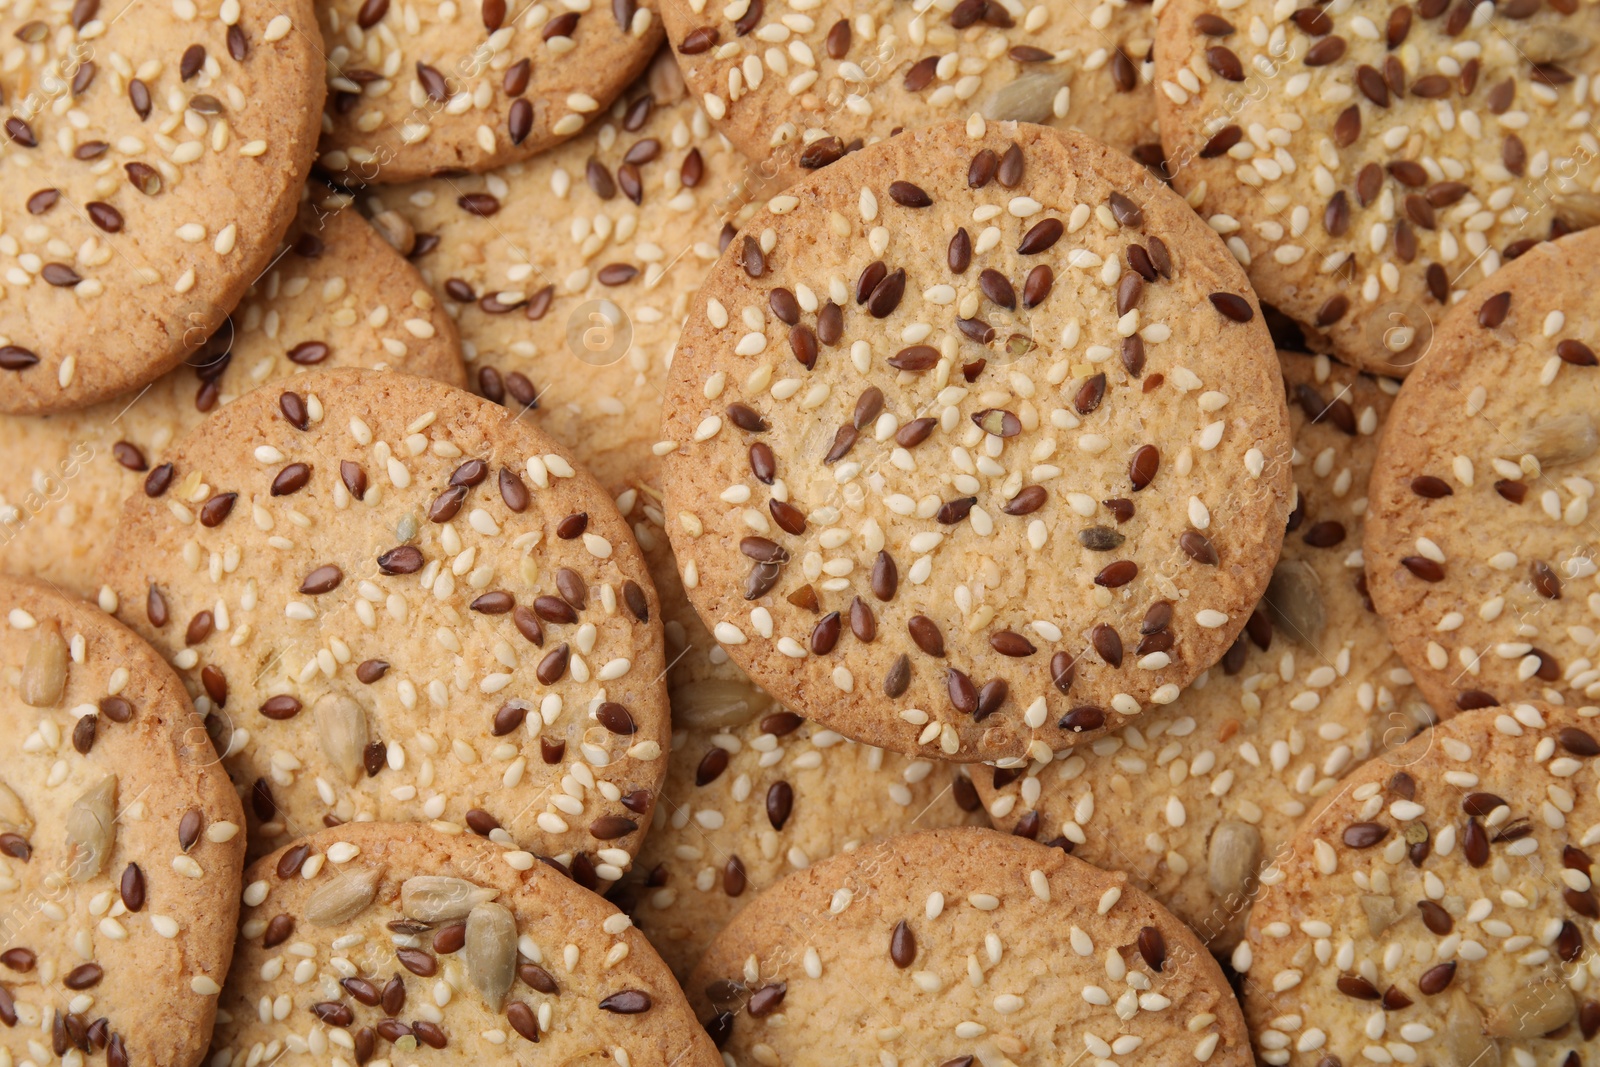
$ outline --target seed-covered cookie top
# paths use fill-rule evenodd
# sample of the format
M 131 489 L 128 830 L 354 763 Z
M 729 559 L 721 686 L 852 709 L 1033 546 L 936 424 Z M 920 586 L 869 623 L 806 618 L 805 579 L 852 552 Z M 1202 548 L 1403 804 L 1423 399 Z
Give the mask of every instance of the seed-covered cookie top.
M 161 495 L 131 497 L 104 568 L 123 615 L 184 672 L 251 815 L 254 854 L 322 825 L 364 820 L 424 821 L 487 837 L 529 862 L 553 854 L 589 886 L 620 877 L 652 813 L 668 731 L 658 605 L 637 547 L 608 497 L 545 436 L 471 394 L 423 379 L 358 371 L 321 371 L 267 386 L 225 407 L 169 454 L 171 485 Z
M 1600 231 L 1588 231 L 1540 245 L 1469 293 L 1438 327 L 1429 353 L 1401 390 L 1375 472 L 1365 551 L 1372 595 L 1403 657 L 1436 707 L 1453 711 L 1531 698 L 1571 704 L 1600 698 L 1600 599 L 1590 504 L 1600 472 L 1600 367 L 1596 367 L 1600 333 L 1593 311 L 1600 307 Z
M 451 171 L 484 171 L 524 158 L 574 136 L 643 69 L 661 41 L 661 24 L 650 0 L 618 0 L 597 7 L 586 0 L 541 0 L 524 6 L 493 0 L 423 6 L 380 0 L 333 0 L 318 5 L 317 13 L 327 45 L 327 97 L 319 164 L 348 183 L 409 181 Z
M 0 411 L 37 413 L 75 408 L 142 386 L 196 351 L 268 263 L 293 216 L 313 155 L 321 98 L 321 38 L 306 0 L 227 0 L 203 4 L 78 0 L 74 3 L 13 5 L 0 21 L 0 36 L 7 41 L 0 169 Z
M 1590 125 L 1600 51 L 1593 47 L 1592 4 L 1585 0 L 1434 0 L 1297 4 L 1249 0 L 1174 0 L 1161 19 L 1156 95 L 1172 179 L 1246 266 L 1262 298 L 1318 332 L 1346 362 L 1381 373 L 1404 376 L 1427 353 L 1433 322 L 1465 291 L 1537 242 L 1600 222 L 1600 189 L 1588 165 L 1596 146 Z
M 1241 1011 L 1219 967 L 1188 928 L 1114 872 L 1101 871 L 1054 849 L 989 830 L 950 829 L 903 835 L 825 861 L 785 879 L 743 910 L 713 943 L 687 987 L 692 1004 L 725 1055 L 738 1063 L 884 1062 L 939 1064 L 1009 1063 L 1024 1067 L 1065 1062 L 1250 1063 Z
M 376 824 L 329 828 L 257 862 L 246 874 L 240 937 L 209 1062 L 216 1067 L 239 1067 L 266 1057 L 288 1063 L 477 1063 L 506 1059 L 528 1062 L 716 1067 L 718 1057 L 669 972 L 625 914 L 541 862 L 525 868 L 489 843 L 414 825 Z
M 1336 788 L 1341 777 L 1372 755 L 1405 742 L 1432 717 L 1392 648 L 1365 592 L 1360 545 L 1368 479 L 1381 428 L 1397 383 L 1366 376 L 1320 357 L 1280 353 L 1294 436 L 1295 505 L 1274 578 L 1232 649 L 1174 702 L 1051 764 L 979 771 L 973 779 L 997 824 L 1011 832 L 1057 845 L 1098 866 L 1120 868 L 1197 930 L 1213 952 L 1226 952 L 1241 936 L 1261 866 L 1271 860 L 1305 814 Z
M 1600 1008 L 1592 987 L 1594 921 L 1600 913 L 1591 882 L 1592 856 L 1600 842 L 1594 758 L 1600 751 L 1599 708 L 1520 704 L 1466 713 L 1352 774 L 1325 808 L 1308 820 L 1267 870 L 1236 965 L 1245 972 L 1244 1005 L 1260 1061 L 1273 1066 L 1322 1067 L 1330 1062 L 1449 1064 L 1583 1064 L 1599 1050 Z
M 392 230 L 459 322 L 474 391 L 515 411 L 559 439 L 613 491 L 654 475 L 654 444 L 667 365 L 694 292 L 734 231 L 726 223 L 744 208 L 745 163 L 709 125 L 701 108 L 685 97 L 682 80 L 669 56 L 664 55 L 595 125 L 566 145 L 483 177 L 435 179 L 379 192 L 377 223 Z
M 692 600 L 730 655 L 779 700 L 828 727 L 883 747 L 968 761 L 1049 754 L 1165 702 L 1225 653 L 1268 583 L 1288 508 L 1288 432 L 1275 354 L 1240 269 L 1185 206 L 1129 159 L 1069 132 L 980 121 L 909 132 L 866 150 L 776 198 L 742 230 L 701 291 L 677 348 L 664 425 L 668 524 Z
M 120 397 L 77 412 L 48 416 L 0 415 L 0 451 L 9 461 L 0 467 L 0 529 L 5 530 L 4 563 L 10 572 L 36 575 L 85 596 L 96 596 L 97 565 L 128 494 L 162 487 L 164 451 L 218 407 L 258 385 L 318 366 L 368 366 L 434 377 L 458 386 L 464 380 L 459 345 L 451 320 L 422 279 L 351 208 L 336 200 L 306 206 L 283 251 L 203 348 L 135 396 Z
M 6 763 L 0 770 L 0 904 L 7 916 L 0 938 L 0 1055 L 15 1062 L 133 1064 L 186 1067 L 202 1060 L 232 948 L 245 842 L 242 811 L 179 680 L 155 652 L 100 610 L 29 579 L 0 578 L 0 689 Z
M 987 120 L 1043 123 L 1078 130 L 1155 166 L 1161 158 L 1152 86 L 1156 17 L 1167 0 L 1102 0 L 1086 5 L 977 0 L 935 4 L 849 3 L 838 0 L 739 0 L 725 5 L 689 0 L 663 7 L 668 37 L 696 97 L 742 151 L 763 163 L 764 173 L 797 176 L 827 166 L 848 153 L 906 128 L 980 115 Z

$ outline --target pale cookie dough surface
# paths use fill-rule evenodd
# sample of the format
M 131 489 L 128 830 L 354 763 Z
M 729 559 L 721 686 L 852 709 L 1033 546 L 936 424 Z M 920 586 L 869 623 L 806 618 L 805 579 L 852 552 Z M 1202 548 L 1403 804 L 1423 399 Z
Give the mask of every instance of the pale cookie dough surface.
M 1156 16 L 1167 1 L 1101 0 L 1088 4 L 985 0 L 932 4 L 848 3 L 843 0 L 740 0 L 728 5 L 686 0 L 663 7 L 668 36 L 693 91 L 736 145 L 776 179 L 767 196 L 788 180 L 828 165 L 848 152 L 904 129 L 981 114 L 985 119 L 1036 122 L 1077 130 L 1155 166 L 1161 157 L 1153 89 Z
M 316 9 L 327 45 L 326 68 L 328 90 L 319 165 L 346 185 L 407 181 L 450 172 L 483 172 L 532 155 L 573 137 L 645 67 L 662 39 L 660 20 L 650 0 L 616 0 L 604 5 L 580 0 L 539 0 L 527 4 L 495 0 L 468 0 L 431 5 L 375 0 L 322 0 Z
M 665 56 L 589 130 L 562 147 L 486 176 L 434 180 L 377 192 L 373 204 L 380 226 L 391 226 L 460 325 L 473 391 L 505 405 L 562 442 L 609 488 L 653 477 L 658 463 L 653 454 L 667 367 L 692 296 L 726 242 L 725 223 L 740 216 L 746 163 L 709 126 L 702 110 L 684 96 L 682 82 L 669 57 Z
M 1336 788 L 1340 778 L 1373 754 L 1407 741 L 1431 716 L 1362 593 L 1361 534 L 1369 471 L 1397 382 L 1376 380 L 1322 358 L 1280 352 L 1295 444 L 1296 506 L 1273 582 L 1232 650 L 1174 702 L 1051 764 L 978 770 L 973 780 L 1000 828 L 1063 847 L 1097 866 L 1121 869 L 1196 930 L 1214 952 L 1226 952 L 1241 937 L 1261 867 L 1276 856 L 1303 816 Z
M 1302 322 L 1346 362 L 1379 373 L 1403 377 L 1426 354 L 1433 326 L 1460 294 L 1538 241 L 1600 222 L 1600 178 L 1589 165 L 1598 146 L 1591 122 L 1600 94 L 1600 50 L 1594 47 L 1595 0 L 1518 0 L 1501 4 L 1453 0 L 1358 0 L 1328 5 L 1219 0 L 1173 0 L 1160 18 L 1155 92 L 1172 181 L 1245 263 L 1260 298 Z
M 464 391 L 404 374 L 326 370 L 258 390 L 221 410 L 170 454 L 177 476 L 168 494 L 130 498 L 104 568 L 122 613 L 186 674 L 250 809 L 253 855 L 324 824 L 360 820 L 425 821 L 559 858 L 588 886 L 620 877 L 650 820 L 669 738 L 659 608 L 641 554 L 609 498 L 550 438 Z
M 459 385 L 465 380 L 454 325 L 420 276 L 349 207 L 307 205 L 279 257 L 205 346 L 145 389 L 79 411 L 48 416 L 0 415 L 0 562 L 9 572 L 35 575 L 81 595 L 94 596 L 97 566 L 127 496 L 141 491 L 150 478 L 159 484 L 165 451 L 218 407 L 261 383 L 288 377 L 310 366 L 367 366 L 416 374 Z
M 0 691 L 3 695 L 5 767 L 0 768 L 0 903 L 7 915 L 0 937 L 0 1056 L 14 1062 L 91 1064 L 193 1067 L 202 1060 L 212 1029 L 218 994 L 232 955 L 245 842 L 242 811 L 179 679 L 152 649 L 93 605 L 58 594 L 39 582 L 0 577 Z
M 1596 1000 L 1594 926 L 1599 910 L 1591 883 L 1591 856 L 1600 842 L 1600 806 L 1596 800 L 1597 708 L 1523 704 L 1463 714 L 1349 775 L 1337 796 L 1302 826 L 1267 874 L 1235 963 L 1244 973 L 1244 1006 L 1259 1060 L 1271 1066 L 1324 1067 L 1331 1063 L 1413 1063 L 1455 1067 L 1527 1064 L 1542 1067 L 1581 1067 L 1599 1052 L 1600 1000 Z
M 1431 700 L 1442 711 L 1529 699 L 1581 704 L 1600 697 L 1600 598 L 1590 502 L 1600 477 L 1600 372 L 1594 352 L 1600 348 L 1600 231 L 1588 231 L 1539 246 L 1472 290 L 1440 325 L 1430 351 L 1399 394 L 1374 474 L 1371 517 L 1366 534 L 1366 563 L 1372 595 L 1399 651 Z
M 744 910 L 711 946 L 687 987 L 691 1001 L 733 1065 L 780 1063 L 790 1067 L 893 1059 L 899 1063 L 1033 1065 L 1087 1062 L 1250 1064 L 1241 1011 L 1219 967 L 1186 927 L 1116 873 L 1103 872 L 1054 849 L 985 829 L 949 829 L 907 834 L 842 855 L 787 877 Z
M 670 973 L 625 915 L 530 855 L 415 825 L 369 824 L 329 828 L 257 862 L 247 873 L 237 961 L 222 999 L 223 1010 L 209 1062 L 213 1067 L 236 1067 L 267 1059 L 290 1066 L 311 1063 L 454 1064 L 521 1062 L 649 1067 L 716 1067 L 719 1059 Z
M 0 19 L 0 35 L 6 42 L 3 138 L 0 149 L 0 411 L 37 413 L 77 409 L 148 383 L 197 350 L 268 264 L 295 211 L 314 151 L 323 92 L 320 71 L 322 45 L 310 0 L 190 0 L 152 4 L 131 0 L 79 0 L 75 3 L 11 5 Z
M 743 228 L 698 296 L 676 353 L 664 424 L 667 522 L 692 601 L 735 661 L 784 705 L 850 737 L 902 752 L 974 762 L 1068 747 L 1176 695 L 1230 646 L 1267 583 L 1281 541 L 1289 494 L 1287 419 L 1274 351 L 1238 265 L 1178 199 L 1127 158 L 1069 132 L 994 123 L 979 137 L 957 124 L 909 132 L 860 152 L 776 198 Z M 1141 625 L 1172 636 L 1170 651 L 1135 653 Z

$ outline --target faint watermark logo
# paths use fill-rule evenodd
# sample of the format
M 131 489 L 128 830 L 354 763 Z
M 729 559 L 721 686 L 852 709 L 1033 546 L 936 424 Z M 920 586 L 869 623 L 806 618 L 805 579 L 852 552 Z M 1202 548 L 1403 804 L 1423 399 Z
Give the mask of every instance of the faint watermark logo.
M 631 320 L 619 306 L 607 299 L 585 301 L 574 309 L 568 317 L 565 333 L 567 349 L 580 361 L 595 367 L 610 366 L 625 358 L 632 346 L 633 326 Z
M 1018 320 L 1006 322 L 997 321 L 990 324 L 995 333 L 986 351 L 980 351 L 977 358 L 983 358 L 988 364 L 1009 365 L 1035 353 L 1038 346 L 1027 321 Z
M 1366 313 L 1362 328 L 1367 350 L 1378 354 L 1390 365 L 1397 368 L 1408 368 L 1420 362 L 1430 349 L 1434 331 L 1434 319 L 1421 304 L 1409 300 L 1394 300 L 1376 306 Z
M 199 713 L 178 717 L 169 728 L 169 739 L 181 762 L 188 766 L 199 768 L 210 767 L 222 762 L 223 753 L 232 751 L 233 736 L 235 728 L 231 720 L 221 708 L 215 708 L 203 716 Z
M 192 354 L 184 361 L 202 375 L 216 367 L 232 354 L 236 331 L 231 315 L 225 316 L 220 323 L 206 322 L 200 312 L 191 311 L 186 315 L 185 346 Z

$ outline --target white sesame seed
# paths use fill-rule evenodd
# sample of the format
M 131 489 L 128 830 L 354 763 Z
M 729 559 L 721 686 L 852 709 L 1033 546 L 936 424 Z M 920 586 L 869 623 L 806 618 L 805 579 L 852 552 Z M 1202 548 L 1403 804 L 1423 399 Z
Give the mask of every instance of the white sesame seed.
M 1122 893 L 1121 888 L 1114 886 L 1103 893 L 1098 902 L 1097 910 L 1100 915 L 1107 915 L 1120 899 Z
M 340 864 L 348 862 L 359 854 L 360 850 L 358 846 L 345 842 L 336 842 L 327 849 L 327 857 L 330 862 Z

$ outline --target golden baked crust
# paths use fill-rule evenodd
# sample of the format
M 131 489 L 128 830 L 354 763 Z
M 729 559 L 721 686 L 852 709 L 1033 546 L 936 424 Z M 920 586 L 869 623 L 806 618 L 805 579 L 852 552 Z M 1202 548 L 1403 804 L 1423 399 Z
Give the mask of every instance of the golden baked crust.
M 1274 350 L 1240 268 L 1179 199 L 1127 157 L 1080 136 L 1031 124 L 924 127 L 863 150 L 775 198 L 744 227 L 698 295 L 675 356 L 663 427 L 667 523 L 692 601 L 735 661 L 785 706 L 856 739 L 907 753 L 975 762 L 1070 747 L 1172 698 L 1230 646 L 1269 580 L 1288 510 L 1288 426 Z M 1141 631 L 1169 636 L 1140 651 Z
M 648 823 L 665 766 L 668 720 L 659 604 L 638 548 L 607 494 L 544 434 L 463 390 L 407 375 L 344 369 L 317 372 L 257 390 L 221 410 L 170 454 L 176 477 L 165 495 L 130 499 L 103 569 L 124 617 L 185 672 L 250 809 L 254 856 L 325 823 L 366 819 L 431 822 L 559 859 L 590 887 L 620 878 Z
M 21 1063 L 46 1046 L 59 1055 L 173 1067 L 196 1067 L 208 1046 L 220 990 L 232 954 L 245 842 L 242 810 L 180 680 L 150 647 L 91 604 L 61 595 L 38 581 L 0 577 L 0 685 L 6 759 L 0 771 L 0 902 L 6 913 L 0 944 L 0 1049 Z

